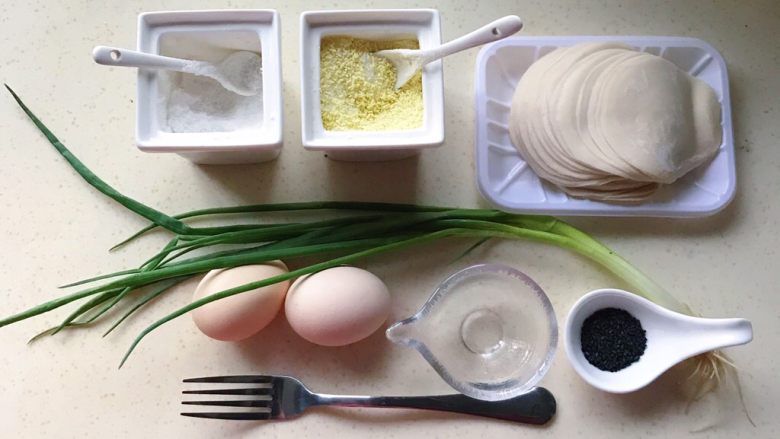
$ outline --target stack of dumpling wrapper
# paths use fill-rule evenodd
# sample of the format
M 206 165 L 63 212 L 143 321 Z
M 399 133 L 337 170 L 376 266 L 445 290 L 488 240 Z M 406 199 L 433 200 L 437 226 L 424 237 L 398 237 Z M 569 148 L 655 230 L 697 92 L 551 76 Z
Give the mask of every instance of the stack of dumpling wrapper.
M 586 43 L 555 50 L 535 62 L 521 78 L 512 101 L 509 127 L 512 141 L 522 156 L 538 176 L 554 184 L 571 196 L 617 203 L 636 203 L 647 199 L 663 184 L 670 184 L 694 168 L 708 161 L 717 153 L 722 137 L 720 106 L 714 91 L 704 82 L 690 75 L 663 58 L 614 43 Z

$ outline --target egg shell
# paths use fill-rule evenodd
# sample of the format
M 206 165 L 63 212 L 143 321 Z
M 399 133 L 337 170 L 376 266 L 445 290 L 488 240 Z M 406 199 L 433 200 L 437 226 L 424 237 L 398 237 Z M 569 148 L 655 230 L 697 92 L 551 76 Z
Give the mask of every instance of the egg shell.
M 204 334 L 214 339 L 225 341 L 239 341 L 254 335 L 268 325 L 278 313 L 282 306 L 289 284 L 289 280 L 253 290 L 212 302 L 195 309 L 192 313 L 193 322 Z M 269 278 L 288 272 L 287 268 L 280 260 L 267 264 L 242 266 L 226 269 L 211 270 L 199 283 L 193 295 L 193 302 L 209 295 L 248 283 Z
M 381 326 L 388 317 L 390 305 L 390 294 L 382 280 L 368 271 L 353 267 L 344 266 L 329 269 L 300 278 L 293 283 L 285 301 L 285 311 L 287 319 L 294 331 L 310 342 L 325 346 L 342 346 L 356 342 L 369 336 Z

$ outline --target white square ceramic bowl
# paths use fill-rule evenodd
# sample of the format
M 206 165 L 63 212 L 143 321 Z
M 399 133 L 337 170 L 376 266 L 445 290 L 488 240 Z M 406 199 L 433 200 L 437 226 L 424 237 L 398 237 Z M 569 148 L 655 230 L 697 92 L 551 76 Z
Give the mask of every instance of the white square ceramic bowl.
M 188 11 L 152 12 L 138 15 L 138 51 L 173 56 L 193 56 L 201 60 L 218 62 L 217 54 L 230 50 L 246 50 L 260 53 L 262 57 L 263 79 L 262 90 L 263 111 L 256 123 L 235 131 L 179 133 L 170 132 L 162 123 L 165 110 L 160 104 L 164 88 L 162 72 L 138 69 L 137 92 L 136 139 L 139 149 L 146 152 L 173 152 L 199 164 L 226 164 L 260 162 L 273 159 L 279 155 L 282 144 L 282 128 L 283 124 L 280 31 L 279 14 L 274 10 L 204 10 Z M 181 49 L 179 42 L 185 40 L 194 43 L 199 49 Z
M 423 91 L 424 111 L 423 126 L 417 129 L 400 131 L 326 131 L 322 123 L 320 101 L 320 41 L 323 36 L 340 35 L 369 39 L 385 39 L 416 38 L 422 50 L 441 45 L 439 12 L 434 9 L 389 9 L 376 10 L 307 11 L 301 15 L 301 97 L 302 143 L 307 150 L 327 151 L 329 159 L 367 161 L 400 159 L 417 153 L 422 149 L 440 145 L 444 140 L 443 103 L 443 77 L 441 61 L 432 62 L 423 68 Z

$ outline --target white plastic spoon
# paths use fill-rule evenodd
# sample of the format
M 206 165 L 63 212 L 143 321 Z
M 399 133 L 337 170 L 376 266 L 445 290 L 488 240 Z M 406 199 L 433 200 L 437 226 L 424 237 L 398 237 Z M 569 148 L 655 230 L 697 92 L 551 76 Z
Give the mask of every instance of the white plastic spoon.
M 375 55 L 386 58 L 395 66 L 397 73 L 395 89 L 399 89 L 410 80 L 418 70 L 428 63 L 452 54 L 484 44 L 500 40 L 521 31 L 523 24 L 519 16 L 509 15 L 494 21 L 470 33 L 435 48 L 423 50 L 397 49 L 376 51 Z
M 565 349 L 571 364 L 583 379 L 596 388 L 613 393 L 628 393 L 644 387 L 674 365 L 686 359 L 702 353 L 725 347 L 746 344 L 752 340 L 752 325 L 748 320 L 736 318 L 724 319 L 697 318 L 671 311 L 632 293 L 616 289 L 601 289 L 586 294 L 572 308 L 566 322 L 564 338 Z M 581 349 L 580 334 L 583 321 L 596 311 L 606 308 L 616 308 L 625 310 L 639 320 L 646 333 L 647 348 L 638 361 L 621 370 L 614 372 L 600 370 L 588 362 Z
M 213 64 L 208 62 L 182 59 L 145 53 L 131 50 L 102 46 L 96 46 L 93 51 L 93 59 L 99 64 L 114 66 L 120 66 L 177 71 L 211 78 L 217 81 L 226 89 L 244 96 L 253 96 L 258 94 L 262 87 L 262 61 L 260 56 L 254 52 L 244 51 L 238 51 L 231 54 L 218 64 Z

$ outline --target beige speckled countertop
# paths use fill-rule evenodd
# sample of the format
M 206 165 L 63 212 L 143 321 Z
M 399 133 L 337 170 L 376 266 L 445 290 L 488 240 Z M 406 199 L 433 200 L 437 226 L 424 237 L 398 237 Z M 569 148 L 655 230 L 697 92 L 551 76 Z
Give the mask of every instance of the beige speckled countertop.
M 337 393 L 399 394 L 447 392 L 448 388 L 415 352 L 390 345 L 379 331 L 367 341 L 343 348 L 317 348 L 296 337 L 281 317 L 262 333 L 240 344 L 224 344 L 201 337 L 189 318 L 180 318 L 149 337 L 121 371 L 115 368 L 133 336 L 156 317 L 188 300 L 193 282 L 178 289 L 106 339 L 99 338 L 105 323 L 92 330 L 77 330 L 28 346 L 27 338 L 63 318 L 64 310 L 0 329 L 0 436 L 25 438 L 118 437 L 152 438 L 193 437 L 511 437 L 677 437 L 700 430 L 700 437 L 778 437 L 780 432 L 777 340 L 780 336 L 778 197 L 780 190 L 780 75 L 780 4 L 776 1 L 459 1 L 438 1 L 445 41 L 507 13 L 524 17 L 526 35 L 617 34 L 684 35 L 704 39 L 721 51 L 729 66 L 737 153 L 738 193 L 732 205 L 714 217 L 696 220 L 632 219 L 576 219 L 572 222 L 599 237 L 706 316 L 740 316 L 753 320 L 756 337 L 751 344 L 728 351 L 740 369 L 745 402 L 757 427 L 753 428 L 742 413 L 734 388 L 728 387 L 686 408 L 682 370 L 669 373 L 643 391 L 618 397 L 591 389 L 572 371 L 560 346 L 552 369 L 543 382 L 558 397 L 559 414 L 547 428 L 535 428 L 459 416 L 402 411 L 331 409 L 314 411 L 293 422 L 261 424 L 195 420 L 178 416 L 182 377 L 255 371 L 298 375 L 315 390 Z M 11 85 L 69 146 L 98 173 L 131 196 L 172 213 L 200 207 L 251 202 L 328 199 L 400 201 L 472 206 L 485 205 L 476 191 L 473 172 L 473 67 L 476 49 L 445 60 L 446 144 L 415 159 L 388 163 L 336 163 L 300 148 L 298 49 L 299 14 L 304 9 L 431 6 L 411 1 L 237 1 L 165 0 L 138 2 L 61 2 L 0 0 L 0 79 Z M 134 48 L 138 12 L 195 8 L 278 8 L 282 17 L 285 115 L 285 148 L 277 162 L 231 167 L 198 167 L 176 156 L 143 154 L 133 146 L 135 71 L 94 65 L 89 54 L 97 43 Z M 0 253 L 0 313 L 6 315 L 53 297 L 62 282 L 133 265 L 164 241 L 162 233 L 110 256 L 105 250 L 144 222 L 86 186 L 63 162 L 3 91 L 0 97 Z M 527 271 L 550 295 L 561 323 L 574 300 L 589 289 L 617 285 L 614 279 L 582 259 L 559 250 L 521 242 L 496 242 L 449 266 L 450 256 L 464 247 L 461 241 L 371 260 L 364 265 L 385 279 L 395 296 L 391 320 L 413 312 L 446 274 L 475 261 L 503 262 Z

